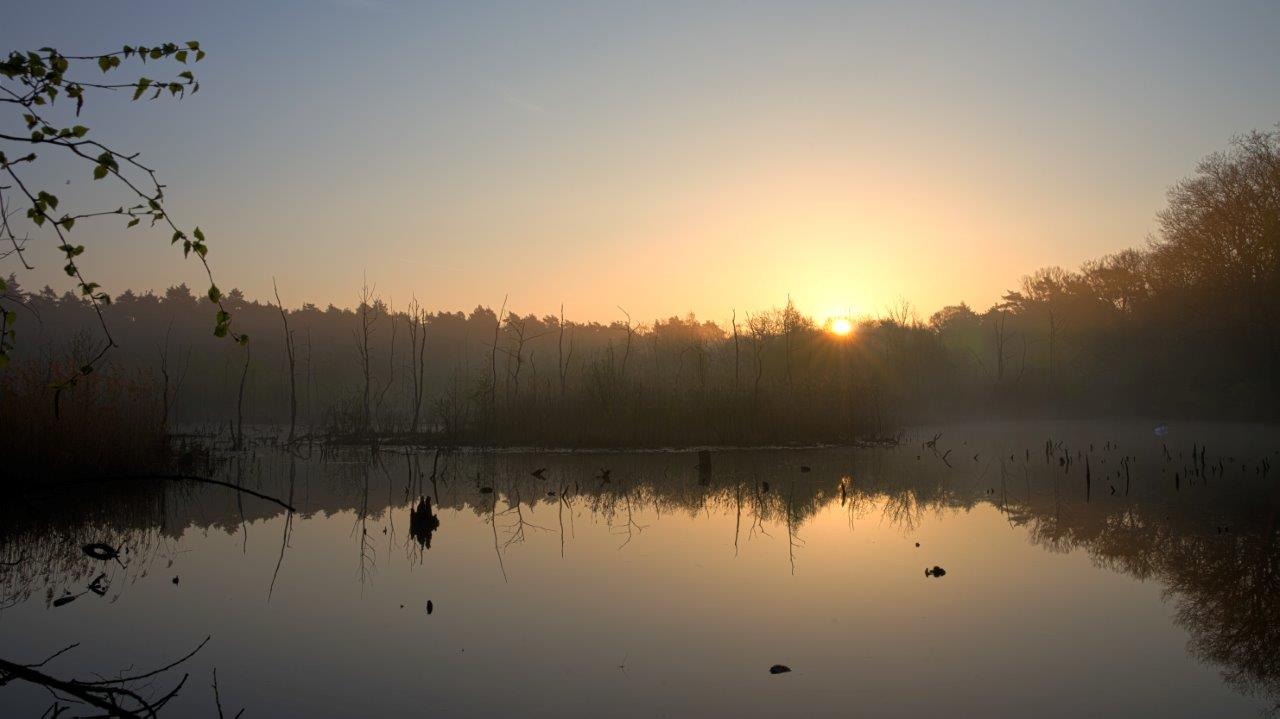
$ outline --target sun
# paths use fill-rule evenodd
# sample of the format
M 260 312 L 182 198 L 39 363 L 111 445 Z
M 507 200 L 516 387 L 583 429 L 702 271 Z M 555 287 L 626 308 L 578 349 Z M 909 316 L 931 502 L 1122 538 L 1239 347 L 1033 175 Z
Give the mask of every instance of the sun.
M 842 337 L 850 336 L 854 329 L 854 324 L 850 319 L 843 317 L 832 318 L 830 325 L 830 331 L 835 335 Z

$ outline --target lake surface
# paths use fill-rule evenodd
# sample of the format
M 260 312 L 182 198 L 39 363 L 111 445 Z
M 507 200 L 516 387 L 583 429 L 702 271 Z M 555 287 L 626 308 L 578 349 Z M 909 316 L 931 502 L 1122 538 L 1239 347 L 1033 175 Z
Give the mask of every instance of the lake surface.
M 436 452 L 398 447 L 288 452 L 266 447 L 229 455 L 214 476 L 287 502 L 298 511 L 219 486 L 157 481 L 20 497 L 0 512 L 0 659 L 33 664 L 74 641 L 80 645 L 42 667 L 55 677 L 83 679 L 162 667 L 212 637 L 196 655 L 152 683 L 159 695 L 190 674 L 167 716 L 217 716 L 211 684 L 214 667 L 226 717 L 246 706 L 245 717 L 364 716 L 991 716 L 1256 716 L 1280 703 L 1280 471 L 1280 433 L 1274 427 L 1170 424 L 1162 437 L 1152 422 L 1119 425 L 993 424 L 912 431 L 895 447 L 621 453 Z M 15 681 L 0 689 L 0 716 L 39 716 L 53 701 L 45 688 Z M 96 560 L 81 550 L 92 541 L 123 549 L 119 562 Z M 431 497 L 436 528 L 418 507 Z

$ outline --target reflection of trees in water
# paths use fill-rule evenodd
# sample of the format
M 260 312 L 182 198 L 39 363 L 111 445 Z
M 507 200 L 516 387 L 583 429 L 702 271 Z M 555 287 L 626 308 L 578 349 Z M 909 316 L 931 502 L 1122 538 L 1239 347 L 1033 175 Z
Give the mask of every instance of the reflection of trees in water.
M 384 533 L 388 556 L 398 542 L 413 564 L 424 561 L 433 533 L 449 530 L 449 513 L 469 512 L 490 525 L 497 562 L 505 577 L 505 551 L 535 533 L 557 534 L 562 556 L 575 533 L 575 518 L 584 517 L 617 535 L 622 550 L 663 515 L 732 517 L 734 552 L 742 540 L 786 530 L 792 570 L 803 556 L 803 527 L 821 511 L 845 512 L 853 532 L 862 521 L 884 522 L 909 536 L 929 514 L 942 515 L 986 503 L 999 509 L 1012 525 L 1025 528 L 1032 543 L 1054 553 L 1084 549 L 1099 567 L 1163 583 L 1175 605 L 1175 620 L 1189 632 L 1191 654 L 1222 669 L 1225 679 L 1240 690 L 1280 699 L 1280 543 L 1276 494 L 1242 476 L 1173 484 L 1156 459 L 1142 457 L 1130 496 L 1109 490 L 1119 457 L 1094 455 L 1094 491 L 1087 496 L 1081 472 L 1039 459 L 1034 452 L 996 455 L 983 448 L 980 459 L 946 465 L 933 456 L 905 447 L 879 451 L 815 450 L 802 455 L 813 471 L 799 472 L 798 454 L 779 452 L 716 452 L 710 472 L 692 453 L 523 455 L 517 454 L 331 453 L 302 458 L 263 450 L 244 460 L 243 482 L 268 495 L 288 498 L 301 514 L 351 512 L 360 550 L 360 579 L 370 581 L 380 550 L 373 537 Z M 215 487 L 187 487 L 170 483 L 114 488 L 106 495 L 47 498 L 0 513 L 0 608 L 24 602 L 43 589 L 48 602 L 65 588 L 76 591 L 101 568 L 78 549 L 95 540 L 130 548 L 128 571 L 111 579 L 113 593 L 175 553 L 174 538 L 189 528 L 237 532 L 242 523 L 284 516 L 279 565 L 283 560 L 294 518 L 276 506 Z M 397 537 L 394 515 L 403 511 L 409 531 Z
M 1280 530 L 1274 490 L 1223 482 L 1196 495 L 1169 491 L 1132 502 L 1071 504 L 1061 507 L 1032 504 L 1018 507 L 1029 517 L 1027 524 L 1032 542 L 1054 551 L 1085 550 L 1097 566 L 1165 585 L 1165 596 L 1175 604 L 1175 622 L 1189 632 L 1189 652 L 1200 660 L 1221 668 L 1223 678 L 1236 689 L 1280 703 L 1280 574 Z
M 182 489 L 157 482 L 118 488 L 107 497 L 65 493 L 32 495 L 9 499 L 0 521 L 0 611 L 29 601 L 43 591 L 46 606 L 63 596 L 80 594 L 97 579 L 96 586 L 106 590 L 103 597 L 114 602 L 128 585 L 148 576 L 151 571 L 171 565 L 179 549 L 163 523 L 156 523 L 172 493 Z M 94 543 L 105 543 L 120 552 L 119 561 L 103 561 L 88 557 L 82 547 Z M 59 517 L 59 521 L 46 521 L 52 515 Z
M 1199 659 L 1223 667 L 1223 677 L 1237 688 L 1270 697 L 1280 707 L 1280 554 L 1277 550 L 1280 534 L 1273 514 L 1270 525 L 1257 534 L 1232 534 L 1215 536 L 1204 542 L 1176 541 L 1169 552 L 1169 565 L 1181 570 L 1162 573 L 1170 593 L 1178 597 L 1176 620 L 1191 633 L 1190 648 Z

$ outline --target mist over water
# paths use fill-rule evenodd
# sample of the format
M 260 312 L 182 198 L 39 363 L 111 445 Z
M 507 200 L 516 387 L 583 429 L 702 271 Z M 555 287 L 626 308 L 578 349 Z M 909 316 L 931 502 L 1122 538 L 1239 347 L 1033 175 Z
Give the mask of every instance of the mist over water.
M 944 713 L 993 716 L 1251 715 L 1280 701 L 1276 627 L 1280 625 L 1280 497 L 1262 467 L 1276 461 L 1279 435 L 1269 426 L 1169 423 L 1162 437 L 1147 423 L 982 424 L 921 429 L 895 447 L 634 452 L 503 452 L 300 448 L 296 454 L 262 446 L 231 455 L 213 477 L 286 502 L 298 511 L 224 487 L 161 481 L 33 497 L 4 509 L 0 638 L 8 657 L 37 660 L 74 641 L 81 646 L 55 661 L 65 676 L 165 664 L 212 636 L 208 645 L 180 668 L 194 679 L 172 705 L 178 713 L 206 711 L 211 700 L 204 680 L 216 666 L 222 703 L 271 716 L 436 714 L 445 716 L 516 715 L 903 716 Z M 22 716 L 48 707 L 42 688 L 8 687 L 5 705 Z M 127 550 L 119 564 L 87 558 L 80 547 L 94 541 Z M 102 597 L 84 588 L 104 571 Z M 774 663 L 793 671 L 770 676 Z

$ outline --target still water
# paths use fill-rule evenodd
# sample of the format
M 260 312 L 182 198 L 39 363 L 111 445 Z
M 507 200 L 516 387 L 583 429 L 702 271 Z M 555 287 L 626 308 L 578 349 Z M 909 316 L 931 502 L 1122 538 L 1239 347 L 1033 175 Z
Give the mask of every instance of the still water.
M 401 448 L 288 452 L 265 447 L 228 456 L 215 476 L 282 500 L 297 512 L 225 487 L 158 481 L 25 497 L 0 511 L 0 659 L 33 664 L 72 642 L 80 645 L 42 667 L 54 677 L 84 679 L 163 667 L 212 637 L 195 656 L 143 687 L 160 696 L 189 674 L 166 716 L 218 716 L 211 682 L 214 668 L 226 717 L 245 707 L 247 717 L 360 716 L 1125 716 L 1257 716 L 1280 702 L 1280 471 L 1280 433 L 1269 427 L 1171 424 L 1162 436 L 1150 422 L 1115 425 L 973 425 L 911 431 L 894 447 L 608 453 L 436 452 Z M 0 716 L 39 716 L 54 701 L 45 688 L 14 681 L 0 688 Z M 95 541 L 122 549 L 119 562 L 88 558 L 81 547 Z

